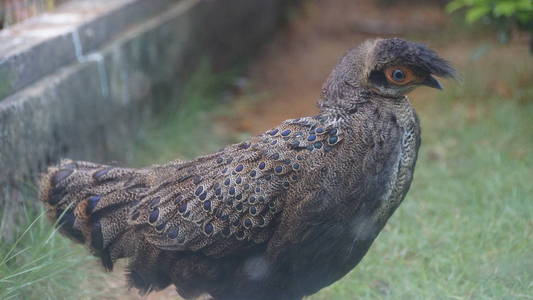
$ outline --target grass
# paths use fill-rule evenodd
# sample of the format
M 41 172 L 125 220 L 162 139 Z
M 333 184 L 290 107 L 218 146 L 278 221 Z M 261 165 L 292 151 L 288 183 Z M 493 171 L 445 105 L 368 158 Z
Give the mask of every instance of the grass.
M 33 208 L 26 208 L 25 222 L 19 226 L 20 231 L 15 234 L 16 240 L 8 240 L 4 237 L 0 238 L 0 299 L 71 299 L 75 294 L 77 298 L 84 299 L 90 295 L 95 296 L 99 287 L 109 290 L 101 280 L 101 287 L 96 284 L 90 289 L 81 289 L 90 277 L 94 278 L 103 277 L 92 267 L 88 267 L 88 263 L 93 260 L 86 251 L 79 246 L 73 246 L 72 242 L 60 236 L 44 215 L 44 211 Z

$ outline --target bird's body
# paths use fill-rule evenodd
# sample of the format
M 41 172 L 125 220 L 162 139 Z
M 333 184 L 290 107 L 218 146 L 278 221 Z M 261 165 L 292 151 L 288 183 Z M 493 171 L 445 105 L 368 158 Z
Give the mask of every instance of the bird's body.
M 216 299 L 298 299 L 311 294 L 341 278 L 360 261 L 388 219 L 404 198 L 411 183 L 420 141 L 420 129 L 416 113 L 402 92 L 393 93 L 390 86 L 380 86 L 382 78 L 373 73 L 380 61 L 379 51 L 385 42 L 412 47 L 421 45 L 396 39 L 370 41 L 348 53 L 334 70 L 323 88 L 320 113 L 316 116 L 286 121 L 263 134 L 215 153 L 187 162 L 176 161 L 143 169 L 125 169 L 83 162 L 64 161 L 57 167 L 52 167 L 41 182 L 41 199 L 46 203 L 52 219 L 61 219 L 63 233 L 88 246 L 109 270 L 116 259 L 129 257 L 129 282 L 144 291 L 155 290 L 174 284 L 181 295 L 189 299 L 206 292 Z M 453 70 L 432 52 L 424 47 L 436 60 L 437 67 L 423 66 L 415 72 L 450 76 Z M 378 76 L 379 87 L 375 87 L 373 77 Z M 367 64 L 370 54 L 376 56 Z

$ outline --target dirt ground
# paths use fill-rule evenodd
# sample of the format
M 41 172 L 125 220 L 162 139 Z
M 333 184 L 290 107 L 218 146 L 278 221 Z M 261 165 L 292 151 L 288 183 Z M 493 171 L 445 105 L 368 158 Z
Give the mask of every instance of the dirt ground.
M 258 134 L 287 119 L 315 114 L 318 110 L 316 105 L 322 84 L 340 57 L 349 49 L 356 46 L 366 39 L 377 38 L 400 37 L 425 43 L 449 60 L 459 71 L 459 75 L 465 72 L 464 68 L 472 59 L 472 53 L 478 50 L 482 52 L 484 43 L 495 44 L 495 37 L 487 34 L 468 36 L 453 33 L 461 31 L 438 1 L 399 0 L 396 5 L 379 5 L 377 0 L 315 0 L 305 2 L 296 9 L 286 27 L 272 42 L 265 46 L 251 65 L 247 80 L 250 84 L 251 93 L 245 93 L 236 100 L 234 107 L 235 113 L 232 117 L 220 120 L 221 125 L 231 132 L 247 132 L 253 135 Z M 520 58 L 527 47 L 527 34 L 515 32 L 512 44 L 491 49 L 489 55 L 496 64 L 503 55 L 512 56 L 514 52 Z M 431 103 L 439 91 L 431 89 L 417 89 L 409 96 L 417 110 Z M 503 96 L 509 96 L 509 90 L 504 82 L 495 80 L 494 84 L 490 87 L 494 92 Z M 444 86 L 456 83 L 443 81 Z
M 463 39 L 460 43 L 443 41 L 433 38 L 452 22 L 441 7 L 429 1 L 397 1 L 401 4 L 390 6 L 378 5 L 376 0 L 316 0 L 305 2 L 292 12 L 285 29 L 264 47 L 252 63 L 245 81 L 248 83 L 243 92 L 234 103 L 232 117 L 221 117 L 217 121 L 223 131 L 234 132 L 244 132 L 256 135 L 289 118 L 312 115 L 317 112 L 316 103 L 324 80 L 343 53 L 368 38 L 397 36 L 410 38 L 415 37 L 434 37 L 419 40 L 429 45 L 443 56 L 449 58 L 454 65 L 464 65 L 473 47 L 473 43 Z M 176 299 L 178 293 L 171 287 L 166 290 L 140 297 L 134 289 L 126 293 L 117 299 Z M 425 99 L 434 99 L 437 92 L 429 89 L 419 89 L 410 96 L 417 108 L 424 106 Z M 505 87 L 500 87 L 498 92 L 505 93 Z M 120 286 L 123 282 L 118 281 L 112 285 Z
M 421 1 L 415 6 L 407 10 L 405 4 L 389 6 L 377 5 L 378 1 L 372 0 L 355 1 L 351 0 L 339 0 L 333 1 L 320 0 L 305 2 L 294 12 L 286 29 L 275 38 L 269 45 L 265 46 L 261 54 L 252 64 L 249 77 L 254 93 L 261 103 L 249 101 L 250 95 L 246 94 L 237 101 L 235 118 L 226 121 L 232 130 L 257 134 L 286 119 L 313 114 L 317 112 L 316 104 L 323 81 L 344 52 L 369 38 L 399 36 L 409 33 L 435 31 L 446 25 L 447 19 L 442 8 L 433 4 L 425 4 Z

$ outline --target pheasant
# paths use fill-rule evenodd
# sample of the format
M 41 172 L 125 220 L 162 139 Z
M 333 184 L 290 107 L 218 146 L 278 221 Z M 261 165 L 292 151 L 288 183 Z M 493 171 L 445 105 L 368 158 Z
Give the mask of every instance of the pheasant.
M 450 64 L 424 45 L 396 38 L 369 40 L 346 53 L 326 80 L 321 93 L 318 115 L 288 120 L 262 134 L 191 161 L 173 161 L 140 169 L 124 168 L 81 161 L 63 160 L 58 166 L 50 167 L 40 182 L 40 199 L 46 206 L 48 216 L 57 223 L 62 233 L 77 242 L 82 243 L 110 270 L 117 259 L 128 258 L 127 276 L 129 284 L 144 293 L 174 285 L 181 296 L 189 300 L 205 293 L 217 300 L 260 299 L 298 299 L 314 293 L 340 279 L 359 263 L 380 231 L 404 198 L 411 184 L 420 141 L 420 127 L 416 113 L 405 95 L 420 85 L 441 89 L 439 82 L 432 75 L 454 78 L 455 72 Z

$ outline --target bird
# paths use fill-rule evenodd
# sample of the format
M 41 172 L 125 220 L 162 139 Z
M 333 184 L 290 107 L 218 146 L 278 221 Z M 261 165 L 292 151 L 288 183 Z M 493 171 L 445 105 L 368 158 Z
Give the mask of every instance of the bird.
M 132 168 L 64 159 L 44 172 L 40 180 L 39 195 L 49 218 L 56 223 L 60 232 L 76 242 L 83 244 L 99 259 L 106 270 L 112 270 L 114 263 L 123 258 L 128 260 L 126 275 L 128 284 L 143 293 L 160 290 L 173 284 L 181 298 L 192 299 L 204 295 L 217 300 L 271 299 L 292 300 L 311 295 L 339 280 L 357 265 L 406 195 L 411 184 L 421 140 L 419 119 L 407 96 L 410 91 L 421 86 L 443 89 L 436 77 L 455 78 L 456 72 L 450 63 L 424 44 L 397 38 L 367 40 L 346 52 L 327 78 L 320 92 L 317 115 L 287 120 L 263 133 L 210 154 L 188 161 L 177 160 L 142 168 Z

